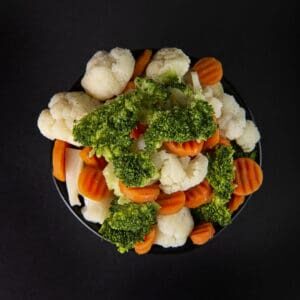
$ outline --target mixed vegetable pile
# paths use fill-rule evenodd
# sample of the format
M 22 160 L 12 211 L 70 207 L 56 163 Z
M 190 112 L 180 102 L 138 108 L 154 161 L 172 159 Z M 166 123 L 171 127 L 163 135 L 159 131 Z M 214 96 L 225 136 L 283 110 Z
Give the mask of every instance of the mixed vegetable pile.
M 245 110 L 237 103 L 233 96 L 224 93 L 221 82 L 223 71 L 221 63 L 213 57 L 202 58 L 190 69 L 190 59 L 182 50 L 175 48 L 163 48 L 153 55 L 152 50 L 144 50 L 136 61 L 128 49 L 114 48 L 110 52 L 98 51 L 88 62 L 81 84 L 85 92 L 68 92 L 55 94 L 50 101 L 47 109 L 42 111 L 38 120 L 38 126 L 42 134 L 51 140 L 55 140 L 53 150 L 53 174 L 56 179 L 66 183 L 70 204 L 81 206 L 82 215 L 87 221 L 99 224 L 99 232 L 102 237 L 114 244 L 121 254 L 133 248 L 138 255 L 148 253 L 154 243 L 163 247 L 179 247 L 185 244 L 188 238 L 196 245 L 203 245 L 214 236 L 216 227 L 224 227 L 231 223 L 231 217 L 245 201 L 245 197 L 258 190 L 263 180 L 262 170 L 256 162 L 256 145 L 260 138 L 259 130 L 251 120 L 246 120 Z

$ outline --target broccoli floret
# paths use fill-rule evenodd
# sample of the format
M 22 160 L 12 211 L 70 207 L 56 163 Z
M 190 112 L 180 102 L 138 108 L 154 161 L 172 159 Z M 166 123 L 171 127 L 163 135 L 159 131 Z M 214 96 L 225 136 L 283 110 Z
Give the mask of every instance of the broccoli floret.
M 149 153 L 143 152 L 138 153 L 125 153 L 113 159 L 113 163 L 116 176 L 126 185 L 135 187 L 139 186 L 143 186 L 148 185 L 150 181 L 158 178 L 159 176 L 158 170 L 157 170 L 150 157 Z
M 144 236 L 149 233 L 153 225 L 156 224 L 156 217 L 159 206 L 155 203 L 148 203 L 142 204 L 130 203 L 122 205 L 117 204 L 117 199 L 112 205 L 110 210 L 111 212 L 110 216 L 105 220 L 99 231 L 100 234 L 106 239 L 115 244 L 119 252 L 123 253 L 134 247 L 135 243 L 143 240 Z
M 146 149 L 152 151 L 160 147 L 163 142 L 167 141 L 184 142 L 192 140 L 205 140 L 213 134 L 216 129 L 216 125 L 213 119 L 213 110 L 209 104 L 203 101 L 199 100 L 186 107 L 175 106 L 168 110 L 155 112 L 150 122 L 149 127 L 144 136 L 146 145 Z
M 246 157 L 250 158 L 254 160 L 255 160 L 257 156 L 257 152 L 258 151 L 254 150 L 248 153 L 244 152 L 242 148 L 234 141 L 231 144 L 234 150 L 234 159 Z
M 231 215 L 229 211 L 226 206 L 226 201 L 217 196 L 214 196 L 211 202 L 207 204 L 200 206 L 199 207 L 192 210 L 193 217 L 194 217 L 196 221 L 205 221 L 214 223 L 218 224 L 223 227 L 224 227 L 231 223 Z
M 207 179 L 214 190 L 214 193 L 225 201 L 228 201 L 230 198 L 234 188 L 233 184 L 234 176 L 234 168 L 233 157 L 234 151 L 231 146 L 226 146 L 220 145 L 222 146 L 217 147 L 215 151 L 208 154 L 209 161 Z

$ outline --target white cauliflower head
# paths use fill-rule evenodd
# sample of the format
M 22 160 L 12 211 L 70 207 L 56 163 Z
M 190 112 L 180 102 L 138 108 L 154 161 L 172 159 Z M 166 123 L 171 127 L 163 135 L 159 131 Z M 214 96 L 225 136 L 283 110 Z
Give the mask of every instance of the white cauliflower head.
M 238 104 L 233 96 L 224 93 L 224 94 L 221 100 L 223 104 L 221 117 L 217 120 L 220 128 L 221 134 L 231 140 L 239 138 L 242 134 L 246 125 L 246 119 L 245 110 Z
M 155 241 L 154 243 L 161 246 L 166 248 L 171 247 L 179 247 L 185 244 L 188 237 L 194 226 L 194 222 L 189 209 L 185 207 L 178 212 L 174 214 L 170 215 L 159 215 L 157 218 L 157 226 L 158 230 Z
M 133 73 L 135 64 L 135 60 L 129 49 L 115 48 L 109 52 L 103 51 L 99 51 L 94 54 L 87 64 L 86 71 L 81 81 L 81 84 L 87 93 L 100 100 L 105 100 L 120 94 L 125 88 Z
M 84 201 L 85 205 L 81 210 L 83 216 L 86 220 L 94 223 L 98 223 L 102 224 L 104 221 L 109 215 L 109 210 L 111 202 L 112 199 L 108 199 L 100 201 L 94 201 L 84 197 Z
M 103 172 L 104 178 L 105 176 L 106 183 L 109 189 L 109 190 L 113 190 L 113 191 L 116 196 L 122 196 L 119 185 L 119 180 L 116 176 L 114 170 L 113 164 L 112 163 L 108 163 L 106 167 L 104 168 Z
M 46 137 L 52 140 L 55 139 L 59 139 L 67 142 L 74 145 L 80 146 L 80 144 L 74 141 L 72 133 L 74 122 L 80 119 L 85 115 L 93 110 L 100 105 L 99 101 L 91 97 L 83 92 L 63 92 L 54 95 L 51 99 L 48 105 L 48 109 L 44 109 L 40 114 L 38 120 L 38 127 L 41 133 Z
M 184 191 L 198 184 L 203 181 L 207 173 L 208 163 L 207 157 L 202 154 L 198 154 L 194 159 L 187 157 L 178 158 L 176 155 L 168 153 L 164 150 L 162 150 L 154 154 L 152 158 L 153 162 L 158 169 L 160 169 L 160 187 L 164 192 L 168 194 L 173 193 L 179 191 Z
M 154 79 L 163 74 L 169 72 L 175 72 L 178 77 L 182 78 L 189 69 L 190 64 L 190 60 L 188 56 L 180 49 L 176 48 L 162 48 L 156 53 L 146 69 L 146 73 L 147 77 Z
M 205 86 L 203 90 L 204 96 L 210 98 L 210 97 L 214 97 L 219 99 L 223 97 L 224 93 L 223 87 L 221 83 L 222 82 L 219 82 L 213 85 Z
M 260 134 L 258 129 L 255 124 L 251 120 L 247 120 L 246 123 L 243 133 L 238 139 L 236 139 L 237 144 L 241 146 L 244 152 L 250 152 L 254 149 L 256 144 L 260 139 Z

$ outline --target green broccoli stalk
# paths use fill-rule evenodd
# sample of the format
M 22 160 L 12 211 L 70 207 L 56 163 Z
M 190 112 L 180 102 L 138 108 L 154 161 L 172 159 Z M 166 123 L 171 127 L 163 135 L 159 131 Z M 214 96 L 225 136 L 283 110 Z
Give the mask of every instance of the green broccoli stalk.
M 193 218 L 194 216 L 195 221 L 205 221 L 214 223 L 218 224 L 223 227 L 224 227 L 231 223 L 231 215 L 226 205 L 226 201 L 217 196 L 214 196 L 211 202 L 207 204 L 198 207 L 192 210 Z
M 143 204 L 130 203 L 122 205 L 118 205 L 117 200 L 112 203 L 110 216 L 105 220 L 100 229 L 99 232 L 102 237 L 116 245 L 120 253 L 124 253 L 133 248 L 136 242 L 142 241 L 145 235 L 149 233 L 152 227 L 157 222 L 156 218 L 159 206 L 155 203 L 150 202 Z
M 215 151 L 208 154 L 209 161 L 207 179 L 214 190 L 215 195 L 219 197 L 225 201 L 225 202 L 229 200 L 234 189 L 233 182 L 235 174 L 234 173 L 234 168 L 233 157 L 234 151 L 231 146 L 226 146 L 220 145 L 222 146 L 217 147 Z

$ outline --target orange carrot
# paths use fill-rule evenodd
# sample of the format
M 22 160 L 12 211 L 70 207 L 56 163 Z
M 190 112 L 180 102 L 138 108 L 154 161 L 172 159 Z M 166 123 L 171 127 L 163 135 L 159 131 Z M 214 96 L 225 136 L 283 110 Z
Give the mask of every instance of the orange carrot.
M 94 156 L 96 155 L 90 156 L 90 153 L 92 149 L 91 147 L 84 147 L 80 152 L 80 156 L 86 165 L 98 168 L 102 170 L 104 169 L 107 164 L 107 163 L 103 157 L 98 158 L 98 157 Z
M 192 70 L 197 72 L 201 83 L 203 86 L 212 85 L 216 84 L 217 83 L 222 79 L 223 73 L 222 65 L 220 61 L 213 57 L 205 57 L 201 59 L 193 66 Z
M 140 203 L 152 201 L 155 201 L 159 195 L 160 191 L 159 187 L 157 184 L 153 184 L 148 186 L 142 187 L 128 187 L 125 185 L 120 181 L 119 184 L 120 190 L 124 196 L 133 201 L 133 202 Z
M 134 81 L 129 81 L 126 86 L 124 90 L 124 92 L 131 91 L 129 90 L 134 90 L 135 89 L 135 85 Z
M 213 223 L 208 222 L 206 223 L 201 224 L 197 226 L 196 226 L 190 235 L 191 241 L 192 239 L 193 244 L 199 245 L 203 245 L 204 244 L 214 236 L 215 232 L 215 230 L 212 224 Z
M 144 134 L 147 128 L 147 125 L 140 123 L 138 123 L 136 127 L 131 131 L 130 136 L 133 139 L 137 139 L 141 136 L 140 135 Z
M 135 252 L 140 255 L 148 253 L 150 251 L 153 244 L 155 240 L 157 230 L 156 227 L 153 227 L 149 233 L 144 237 L 144 241 L 136 243 L 134 247 Z
M 212 149 L 219 143 L 220 139 L 220 131 L 218 128 L 215 133 L 209 138 L 205 141 L 203 146 L 203 150 L 208 150 Z
M 181 157 L 186 156 L 195 156 L 201 152 L 204 142 L 189 141 L 187 142 L 182 143 L 172 142 L 166 142 L 165 141 L 164 146 L 168 151 Z
M 54 177 L 59 180 L 65 182 L 66 179 L 65 174 L 65 151 L 69 144 L 65 142 L 60 140 L 55 140 L 54 145 L 52 152 L 52 157 L 53 175 Z
M 219 140 L 219 144 L 226 146 L 230 146 L 231 145 L 230 140 L 222 136 L 220 136 Z
M 245 196 L 241 196 L 235 195 L 233 194 L 231 199 L 228 204 L 228 208 L 230 212 L 231 213 L 235 212 L 244 202 L 245 200 Z
M 212 189 L 207 180 L 204 180 L 203 182 L 196 186 L 186 191 L 185 192 L 186 197 L 185 206 L 189 208 L 195 208 L 199 206 L 210 202 L 211 201 L 212 193 Z
M 90 199 L 95 201 L 99 201 L 107 199 L 111 196 L 111 192 L 108 188 L 104 177 L 102 171 L 97 168 L 90 166 L 84 166 L 84 167 L 81 171 L 78 181 L 78 189 L 80 194 Z
M 259 189 L 262 183 L 263 179 L 263 173 L 261 168 L 253 159 L 247 158 L 239 158 L 234 161 L 235 169 L 235 182 L 237 186 L 234 191 L 234 194 L 240 196 L 245 196 L 253 193 Z
M 156 201 L 161 207 L 160 206 L 159 214 L 163 215 L 167 215 L 176 213 L 182 209 L 185 203 L 185 193 L 181 191 L 170 194 L 161 193 L 158 197 Z
M 133 78 L 140 76 L 144 73 L 145 70 L 151 59 L 152 55 L 152 50 L 148 49 L 145 49 L 142 54 L 138 57 L 136 61 L 134 70 L 133 74 Z

